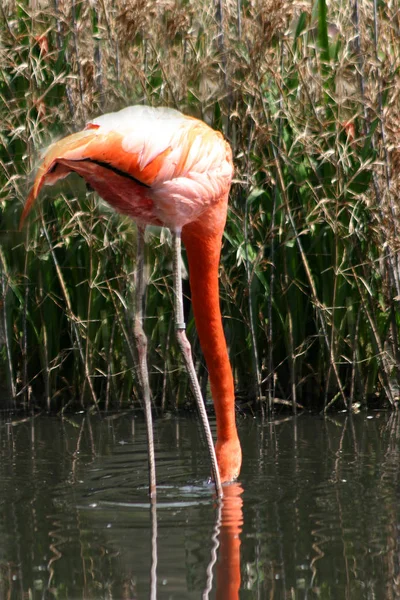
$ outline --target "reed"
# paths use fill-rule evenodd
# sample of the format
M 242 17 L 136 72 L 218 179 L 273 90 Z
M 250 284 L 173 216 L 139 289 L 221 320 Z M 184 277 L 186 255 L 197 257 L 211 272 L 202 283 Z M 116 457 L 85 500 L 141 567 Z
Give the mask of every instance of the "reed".
M 362 405 L 397 406 L 399 395 L 398 305 L 400 296 L 398 200 L 400 187 L 399 118 L 399 17 L 393 4 L 315 0 L 312 4 L 282 0 L 255 0 L 251 3 L 133 0 L 82 2 L 9 0 L 0 8 L 0 116 L 2 125 L 0 143 L 0 367 L 2 403 L 25 408 L 33 404 L 55 411 L 72 407 L 118 408 L 139 400 L 132 339 L 132 294 L 136 239 L 135 224 L 115 214 L 74 176 L 55 188 L 48 188 L 25 230 L 18 232 L 19 217 L 39 151 L 54 139 L 82 127 L 88 117 L 135 103 L 168 105 L 195 116 L 222 130 L 232 145 L 236 169 L 221 263 L 221 301 L 239 403 L 267 413 L 281 406 L 352 409 Z M 149 232 L 146 310 L 151 387 L 156 405 L 175 408 L 187 402 L 188 387 L 170 325 L 172 316 L 171 257 L 168 232 Z M 189 330 L 204 390 L 208 382 L 188 305 Z

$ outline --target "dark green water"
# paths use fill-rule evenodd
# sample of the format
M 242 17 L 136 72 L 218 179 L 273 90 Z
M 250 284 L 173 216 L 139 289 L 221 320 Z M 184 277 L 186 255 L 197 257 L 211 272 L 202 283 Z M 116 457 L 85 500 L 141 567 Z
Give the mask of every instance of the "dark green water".
M 249 418 L 239 421 L 245 459 L 239 484 L 230 487 L 222 509 L 215 503 L 213 488 L 205 482 L 210 469 L 196 418 L 159 418 L 155 425 L 158 489 L 157 506 L 151 511 L 147 496 L 145 427 L 142 419 L 129 414 L 113 418 L 86 417 L 79 415 L 66 419 L 39 417 L 22 422 L 0 421 L 0 599 L 87 598 L 121 599 L 150 598 L 175 599 L 209 598 L 310 599 L 400 599 L 400 417 L 383 412 L 349 417 L 341 415 L 326 420 L 305 416 L 261 425 Z

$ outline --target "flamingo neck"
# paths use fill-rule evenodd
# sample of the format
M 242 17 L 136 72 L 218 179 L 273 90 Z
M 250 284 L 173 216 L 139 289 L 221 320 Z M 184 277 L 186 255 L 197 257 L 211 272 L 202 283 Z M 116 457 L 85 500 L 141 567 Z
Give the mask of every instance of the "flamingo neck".
M 222 237 L 222 231 L 207 233 L 201 230 L 197 222 L 184 227 L 182 231 L 182 238 L 187 252 L 192 299 L 192 304 L 198 335 L 209 373 L 211 390 L 215 408 L 217 424 L 217 438 L 219 443 L 238 439 L 235 420 L 234 383 L 222 323 L 219 296 L 219 281 L 218 276 Z

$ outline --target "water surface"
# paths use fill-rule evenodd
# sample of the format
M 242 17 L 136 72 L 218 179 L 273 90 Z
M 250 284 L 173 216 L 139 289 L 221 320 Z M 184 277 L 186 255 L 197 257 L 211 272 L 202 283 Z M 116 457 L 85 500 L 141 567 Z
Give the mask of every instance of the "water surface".
M 394 414 L 379 412 L 348 417 L 341 415 L 325 420 L 305 415 L 261 424 L 249 417 L 239 419 L 239 431 L 243 446 L 244 461 L 240 481 L 226 490 L 226 501 L 221 507 L 215 500 L 213 487 L 208 483 L 209 465 L 197 419 L 171 416 L 155 420 L 156 459 L 158 484 L 157 504 L 151 509 L 147 495 L 146 447 L 145 428 L 142 418 L 131 413 L 109 417 L 77 415 L 64 419 L 41 416 L 24 420 L 3 417 L 0 423 L 0 598 L 73 598 L 248 599 L 389 599 L 400 598 L 399 538 L 400 526 L 400 419 Z

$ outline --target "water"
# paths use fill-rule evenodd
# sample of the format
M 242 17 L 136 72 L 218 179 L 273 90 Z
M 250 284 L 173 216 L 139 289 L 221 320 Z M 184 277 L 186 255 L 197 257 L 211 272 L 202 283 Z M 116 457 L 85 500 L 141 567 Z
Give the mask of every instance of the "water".
M 148 598 L 171 599 L 213 598 L 222 599 L 400 599 L 399 533 L 400 529 L 400 418 L 384 412 L 349 416 L 339 415 L 325 420 L 308 416 L 284 419 L 262 425 L 249 417 L 239 420 L 244 459 L 240 482 L 226 489 L 226 499 L 221 508 L 215 501 L 213 486 L 207 483 L 209 465 L 196 418 L 159 418 L 155 425 L 158 495 L 156 507 L 151 508 L 147 495 L 146 445 L 144 421 L 131 413 L 110 418 L 77 415 L 63 419 L 44 417 L 12 422 L 5 418 L 0 421 L 0 599 L 86 598 L 123 599 Z

